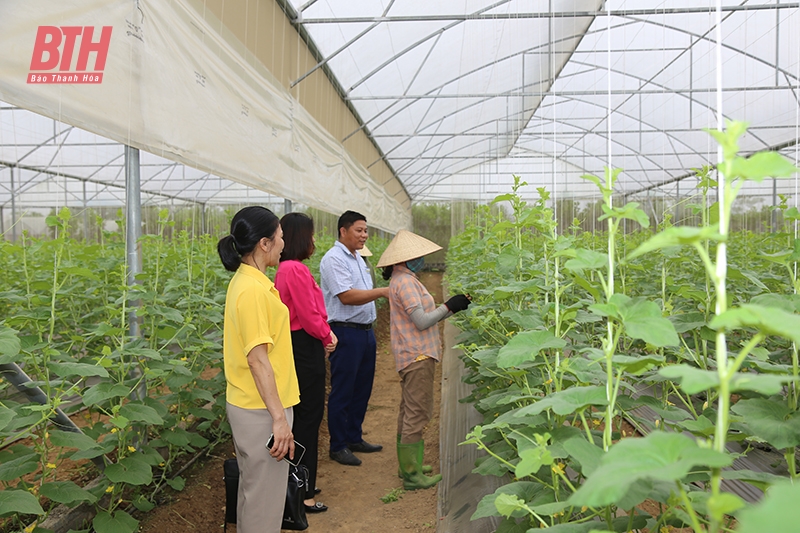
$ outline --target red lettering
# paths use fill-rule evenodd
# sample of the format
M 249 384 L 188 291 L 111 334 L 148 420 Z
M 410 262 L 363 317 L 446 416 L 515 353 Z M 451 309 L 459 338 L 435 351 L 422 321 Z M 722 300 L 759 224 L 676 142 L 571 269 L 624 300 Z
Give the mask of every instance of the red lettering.
M 61 26 L 62 35 L 65 37 L 63 49 L 61 56 L 60 71 L 69 71 L 72 59 L 76 38 L 80 35 L 83 30 L 83 28 L 79 26 L 73 27 L 69 26 L 65 27 Z
M 59 61 L 59 49 L 62 39 L 62 34 L 60 28 L 53 26 L 39 26 L 37 33 L 30 70 L 50 70 L 56 67 Z M 44 57 L 47 52 L 48 56 L 46 62 Z
M 103 26 L 101 34 L 100 41 L 96 43 L 92 42 L 92 39 L 94 27 L 90 26 L 86 26 L 83 32 L 76 70 L 81 71 L 87 70 L 88 57 L 91 52 L 96 52 L 95 66 L 94 70 L 101 72 L 104 68 L 108 52 L 113 26 Z

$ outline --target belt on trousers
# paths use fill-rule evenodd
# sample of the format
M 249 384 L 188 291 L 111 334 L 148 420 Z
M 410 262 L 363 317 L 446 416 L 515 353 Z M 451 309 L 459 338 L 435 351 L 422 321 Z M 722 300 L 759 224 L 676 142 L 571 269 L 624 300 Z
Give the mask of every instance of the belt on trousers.
M 333 327 L 338 327 L 351 328 L 365 330 L 369 330 L 373 327 L 372 323 L 367 324 L 363 324 L 359 323 L 349 322 L 332 321 L 328 324 Z

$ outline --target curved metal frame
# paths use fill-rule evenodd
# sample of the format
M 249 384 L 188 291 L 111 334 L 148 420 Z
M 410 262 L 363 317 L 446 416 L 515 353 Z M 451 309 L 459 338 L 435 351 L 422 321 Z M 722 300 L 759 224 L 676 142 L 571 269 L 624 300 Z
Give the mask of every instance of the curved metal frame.
M 712 111 L 713 107 L 694 97 L 694 93 L 699 91 L 682 91 L 676 90 L 663 84 L 657 84 L 653 80 L 700 41 L 712 41 L 708 34 L 713 31 L 713 27 L 703 34 L 698 34 L 658 20 L 654 20 L 650 17 L 643 18 L 643 15 L 661 15 L 665 13 L 660 10 L 649 13 L 644 10 L 627 10 L 622 12 L 601 13 L 605 16 L 612 16 L 628 22 L 622 24 L 618 24 L 611 28 L 611 32 L 629 24 L 649 24 L 661 27 L 674 32 L 690 36 L 694 41 L 680 53 L 649 79 L 637 76 L 629 72 L 623 72 L 618 69 L 612 69 L 612 73 L 635 79 L 640 82 L 642 87 L 648 86 L 655 86 L 663 89 L 665 93 L 684 97 L 690 101 L 692 105 L 697 104 Z M 412 139 L 426 137 L 421 132 L 441 125 L 442 121 L 458 113 L 464 112 L 477 105 L 483 104 L 495 97 L 505 97 L 509 98 L 526 96 L 520 94 L 529 84 L 509 89 L 508 94 L 489 96 L 471 103 L 444 117 L 437 119 L 423 125 L 421 121 L 415 129 L 413 134 L 401 135 L 403 139 L 390 149 L 385 151 L 383 158 L 391 161 L 391 154 Z M 481 13 L 480 11 L 473 14 L 456 18 L 450 23 L 423 37 L 392 56 L 351 85 L 348 94 L 372 77 L 407 53 L 434 37 L 439 37 L 446 31 L 467 20 L 482 18 L 475 15 Z M 546 46 L 552 46 L 553 43 L 547 43 L 511 54 L 475 68 L 452 79 L 444 81 L 438 86 L 427 92 L 424 97 L 430 97 L 432 101 L 436 100 L 436 91 L 440 92 L 447 86 L 452 84 L 465 77 L 485 69 L 493 67 L 500 63 L 514 58 L 520 55 L 542 49 Z M 390 110 L 394 111 L 369 128 L 374 132 L 387 122 L 422 99 L 414 97 L 407 98 L 408 87 L 403 93 L 403 100 L 395 100 L 381 110 L 373 117 L 365 121 L 365 125 L 371 123 Z M 791 83 L 792 79 L 797 80 L 798 76 L 784 69 L 777 65 L 756 56 L 744 50 L 723 42 L 723 47 L 752 61 L 756 61 L 769 67 L 782 75 L 787 82 L 787 88 L 795 92 L 795 98 L 799 97 Z M 445 134 L 444 140 L 432 144 L 428 141 L 423 152 L 416 158 L 406 162 L 396 170 L 400 176 L 407 167 L 434 149 L 440 148 L 450 140 L 460 135 L 468 133 L 472 130 L 482 127 L 497 120 L 493 119 L 451 135 Z M 664 133 L 672 147 L 677 143 L 687 147 L 693 154 L 705 159 L 705 154 L 697 151 L 682 141 L 680 137 L 675 135 L 669 130 L 657 128 L 650 124 L 655 130 Z M 670 175 L 663 166 L 659 165 L 649 156 L 632 147 L 612 140 L 627 151 L 652 163 Z M 600 34 L 607 32 L 608 28 L 604 27 L 596 30 L 589 30 L 585 34 L 573 35 L 559 39 L 558 42 L 579 38 L 583 35 Z M 607 71 L 609 69 L 591 63 L 576 61 L 573 57 L 570 63 L 587 65 L 590 69 Z M 726 19 L 741 10 L 747 10 L 746 8 L 737 6 L 729 6 L 725 15 Z M 486 152 L 471 157 L 465 157 L 459 161 L 467 161 L 471 159 L 481 159 L 476 165 L 487 161 Z M 619 108 L 627 103 L 631 97 L 636 95 L 638 91 L 630 91 L 630 97 L 617 104 L 612 113 L 620 114 Z M 786 8 L 791 6 L 779 4 L 759 6 L 759 9 L 768 9 L 777 10 Z M 420 184 L 420 180 L 415 180 L 412 175 L 404 181 L 410 189 Z M 385 15 L 379 19 L 372 19 L 373 23 L 389 22 L 402 19 L 391 17 L 386 17 Z M 560 96 L 557 91 L 543 91 L 539 106 L 545 105 L 543 100 L 547 95 Z M 391 98 L 386 96 L 379 96 L 373 99 L 366 97 L 360 97 L 359 100 L 373 100 Z M 754 132 L 753 137 L 764 146 L 768 144 Z M 459 150 L 486 141 L 484 140 L 460 146 Z M 704 13 L 709 11 L 695 8 L 684 12 Z M 424 20 L 451 20 L 446 17 L 432 17 Z M 416 72 L 418 73 L 431 53 L 430 50 Z M 638 117 L 622 114 L 621 115 L 641 123 Z M 598 105 L 593 102 L 576 98 L 575 100 L 592 105 Z M 551 79 L 544 79 L 537 82 L 541 84 L 553 83 Z M 556 121 L 574 128 L 575 125 L 562 121 Z M 591 130 L 582 128 L 587 135 Z M 607 138 L 607 135 L 597 134 L 602 138 Z M 491 138 L 493 134 L 487 134 L 485 138 Z M 438 168 L 445 171 L 447 166 Z M 311 20 L 306 23 L 320 22 Z M 574 148 L 574 144 L 566 149 Z M 495 159 L 495 155 L 488 159 Z M 442 179 L 448 176 L 443 174 Z M 439 180 L 430 183 L 436 184 Z M 386 134 L 393 137 L 397 135 Z M 377 159 L 374 164 L 382 159 Z M 525 109 L 521 114 L 525 115 Z M 557 159 L 559 159 L 557 155 L 553 155 Z M 427 111 L 423 116 L 427 115 Z

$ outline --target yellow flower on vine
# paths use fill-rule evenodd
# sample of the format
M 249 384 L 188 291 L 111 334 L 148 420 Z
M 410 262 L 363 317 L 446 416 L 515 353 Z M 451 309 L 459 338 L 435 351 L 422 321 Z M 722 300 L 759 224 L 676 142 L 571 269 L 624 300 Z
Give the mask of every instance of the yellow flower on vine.
M 120 430 L 118 428 L 114 427 L 115 428 L 111 428 L 110 432 L 112 433 L 116 433 Z
M 557 474 L 562 475 L 560 474 L 564 474 L 565 464 L 563 463 L 558 463 L 552 466 L 552 471 Z
M 49 469 L 55 469 L 57 467 L 56 464 L 47 462 L 46 467 Z
M 114 485 L 111 485 L 105 489 L 106 494 L 107 493 L 111 493 L 114 489 Z
M 127 448 L 127 450 L 131 453 L 132 453 L 136 452 L 136 448 L 132 446 L 129 445 Z

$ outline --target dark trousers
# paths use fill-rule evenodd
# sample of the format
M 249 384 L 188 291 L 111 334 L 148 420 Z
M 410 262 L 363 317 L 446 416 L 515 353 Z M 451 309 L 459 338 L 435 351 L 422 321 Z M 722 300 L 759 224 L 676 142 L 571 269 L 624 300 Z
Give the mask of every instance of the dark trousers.
M 337 349 L 330 355 L 331 371 L 331 390 L 328 400 L 328 425 L 330 436 L 330 452 L 343 450 L 347 444 L 362 442 L 362 426 L 372 389 L 376 363 L 376 342 L 373 330 L 365 330 L 342 327 L 331 327 L 338 340 Z
M 296 441 L 305 446 L 306 450 L 300 463 L 307 467 L 309 474 L 309 481 L 307 485 L 305 499 L 313 498 L 316 485 L 318 454 L 318 442 L 319 428 L 323 417 L 325 396 L 325 357 L 324 348 L 321 341 L 311 336 L 304 330 L 291 331 L 294 358 L 300 393 L 300 403 L 294 406 L 294 419 L 293 434 Z

